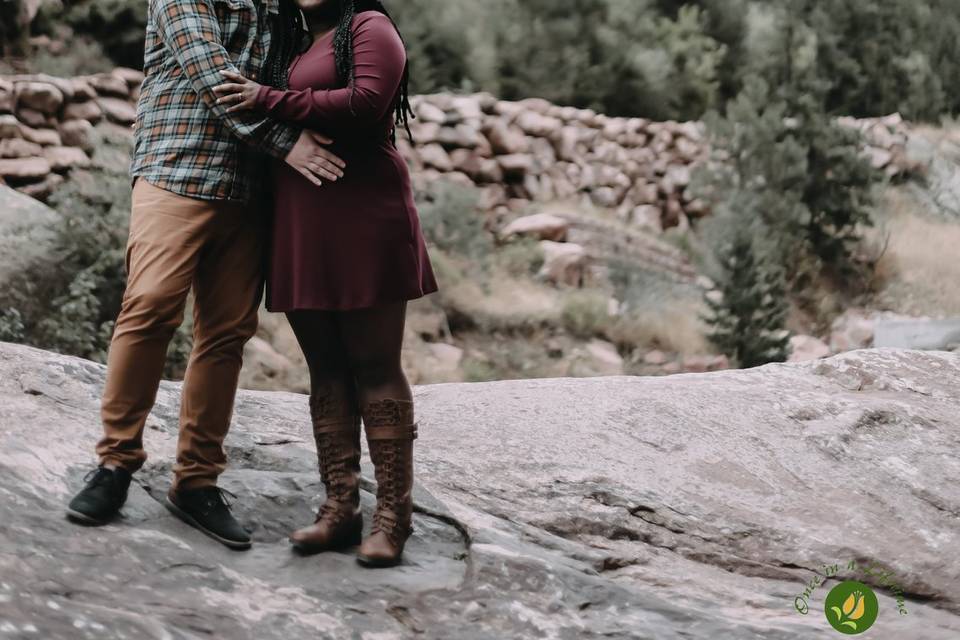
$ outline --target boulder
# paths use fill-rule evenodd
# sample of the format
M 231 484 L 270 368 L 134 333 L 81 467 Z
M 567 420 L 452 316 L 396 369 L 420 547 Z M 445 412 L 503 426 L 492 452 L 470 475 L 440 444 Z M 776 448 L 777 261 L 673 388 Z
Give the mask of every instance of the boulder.
M 579 244 L 544 240 L 539 243 L 544 257 L 544 262 L 537 276 L 553 284 L 574 287 L 582 287 L 584 280 L 584 275 L 588 260 L 588 256 L 584 247 Z
M 535 165 L 533 156 L 526 154 L 519 154 L 500 155 L 496 159 L 506 178 L 521 179 L 528 173 L 532 171 Z
M 25 158 L 43 156 L 43 148 L 39 145 L 20 138 L 7 138 L 5 139 L 0 139 L 0 158 Z
M 530 237 L 540 240 L 549 240 L 555 242 L 563 242 L 566 238 L 570 224 L 566 219 L 552 214 L 540 213 L 515 219 L 504 228 L 499 235 L 506 240 L 515 236 Z
M 136 118 L 136 107 L 125 99 L 109 97 L 102 97 L 97 100 L 97 103 L 102 110 L 107 119 L 111 122 L 123 125 L 129 125 L 134 123 Z
M 419 149 L 419 157 L 425 166 L 434 168 L 442 172 L 447 172 L 452 171 L 454 167 L 450 157 L 446 150 L 439 144 L 434 143 L 425 145 Z
M 136 69 L 121 67 L 117 67 L 111 72 L 111 76 L 122 80 L 126 85 L 129 90 L 133 89 L 140 86 L 144 79 L 144 73 L 141 71 Z
M 95 90 L 100 97 L 114 97 L 122 99 L 125 103 L 129 98 L 131 88 L 123 77 L 109 73 L 102 73 L 90 76 L 85 79 Z
M 52 115 L 57 113 L 64 102 L 63 92 L 52 83 L 29 81 L 16 83 L 17 104 L 19 109 L 26 108 L 35 110 L 47 115 Z
M 855 350 L 873 346 L 875 321 L 870 312 L 864 310 L 850 309 L 832 322 L 829 344 L 832 352 L 837 353 Z
M 17 184 L 42 180 L 51 170 L 50 162 L 43 157 L 29 157 L 25 158 L 0 159 L 0 176 L 9 183 L 13 184 Z
M 609 342 L 595 339 L 587 343 L 579 353 L 575 354 L 570 373 L 579 377 L 598 376 L 617 376 L 622 375 L 624 362 L 615 345 Z
M 19 125 L 20 135 L 25 139 L 36 144 L 44 146 L 56 146 L 61 144 L 61 140 L 57 131 L 52 129 L 36 128 L 29 127 L 25 125 Z
M 11 113 L 15 110 L 16 104 L 16 97 L 13 83 L 10 82 L 0 77 L 0 114 Z
M 86 100 L 88 101 L 70 103 L 65 108 L 63 114 L 64 120 L 85 120 L 95 124 L 100 121 L 103 116 L 103 110 L 95 100 Z
M 58 125 L 58 130 L 63 145 L 81 148 L 86 151 L 92 150 L 93 144 L 92 140 L 93 132 L 93 125 L 87 120 L 76 119 L 63 121 Z
M 802 362 L 821 359 L 831 355 L 830 347 L 823 341 L 813 336 L 805 335 L 793 335 L 790 339 L 790 351 L 789 362 Z
M 420 100 L 415 109 L 417 120 L 423 123 L 434 123 L 442 125 L 446 122 L 446 115 L 444 111 L 438 107 L 424 100 Z
M 509 126 L 499 119 L 493 119 L 484 125 L 484 132 L 495 154 L 500 155 L 507 155 L 523 153 L 527 151 L 529 147 L 529 142 L 521 129 L 515 127 Z
M 23 137 L 22 132 L 23 126 L 14 115 L 4 114 L 0 116 L 0 139 L 20 138 Z
M 75 168 L 85 168 L 90 166 L 90 159 L 82 149 L 76 147 L 62 146 L 51 146 L 43 149 L 43 154 L 53 171 L 60 172 Z
M 819 609 L 835 578 L 812 593 L 809 616 L 793 611 L 795 600 L 825 564 L 841 564 L 840 578 L 864 580 L 877 592 L 881 614 L 874 628 L 876 637 L 915 638 L 920 620 L 924 640 L 951 640 L 960 634 L 960 567 L 947 559 L 958 542 L 960 460 L 948 454 L 960 445 L 955 398 L 960 379 L 960 355 L 898 351 L 858 352 L 815 363 L 660 378 L 552 379 L 424 386 L 415 390 L 420 428 L 417 442 L 414 531 L 401 567 L 377 572 L 357 568 L 352 553 L 328 553 L 304 559 L 290 555 L 288 531 L 309 522 L 324 496 L 318 477 L 306 396 L 240 391 L 227 446 L 231 463 L 219 484 L 237 494 L 234 511 L 256 540 L 253 552 L 233 553 L 171 517 L 162 506 L 176 449 L 179 385 L 164 382 L 147 422 L 146 442 L 151 458 L 135 478 L 121 520 L 94 530 L 65 523 L 62 508 L 93 463 L 93 448 L 101 433 L 98 404 L 105 373 L 101 365 L 21 346 L 0 344 L 0 523 L 0 594 L 4 628 L 15 637 L 205 637 L 267 640 L 297 638 L 658 638 L 798 638 L 828 640 L 837 637 Z M 908 615 L 899 615 L 891 589 L 862 570 L 875 562 L 903 589 Z M 367 519 L 373 506 L 371 465 L 363 457 L 362 508 Z M 611 355 L 607 344 L 593 349 Z
M 19 120 L 28 126 L 33 127 L 46 127 L 51 125 L 51 118 L 42 112 L 29 108 L 23 107 L 17 110 L 17 116 Z M 53 122 L 55 125 L 55 118 L 53 118 Z
M 0 297 L 7 293 L 7 284 L 12 277 L 39 262 L 51 262 L 55 260 L 53 243 L 55 235 L 53 228 L 61 220 L 58 213 L 41 203 L 0 183 Z
M 32 198 L 46 203 L 52 193 L 65 182 L 65 178 L 61 175 L 57 173 L 50 173 L 42 181 L 22 184 L 15 187 L 17 191 Z
M 887 318 L 881 317 L 876 321 L 874 335 L 874 346 L 881 348 L 887 347 L 929 350 L 954 350 L 960 347 L 960 318 L 942 319 L 916 318 Z

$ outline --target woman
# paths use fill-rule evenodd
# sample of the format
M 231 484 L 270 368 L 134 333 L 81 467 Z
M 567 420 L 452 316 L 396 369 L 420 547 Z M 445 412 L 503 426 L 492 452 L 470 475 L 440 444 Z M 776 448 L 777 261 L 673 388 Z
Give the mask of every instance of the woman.
M 216 89 L 220 101 L 233 110 L 249 109 L 329 135 L 335 142 L 331 149 L 347 162 L 346 175 L 321 186 L 278 163 L 274 170 L 275 207 L 267 299 L 268 310 L 286 313 L 308 363 L 311 377 L 311 412 L 321 474 L 328 495 L 313 525 L 292 533 L 291 540 L 298 552 L 315 553 L 360 544 L 362 524 L 359 503 L 360 455 L 360 421 L 362 417 L 378 486 L 372 532 L 360 545 L 358 560 L 366 566 L 391 566 L 399 564 L 405 542 L 411 533 L 412 443 L 416 436 L 411 389 L 400 364 L 406 302 L 437 290 L 415 208 L 406 165 L 393 143 L 396 123 L 406 125 L 408 115 L 406 54 L 400 35 L 379 0 L 295 0 L 283 0 L 263 85 L 225 71 L 228 81 Z M 313 38 L 308 48 L 300 46 L 302 32 L 301 9 Z

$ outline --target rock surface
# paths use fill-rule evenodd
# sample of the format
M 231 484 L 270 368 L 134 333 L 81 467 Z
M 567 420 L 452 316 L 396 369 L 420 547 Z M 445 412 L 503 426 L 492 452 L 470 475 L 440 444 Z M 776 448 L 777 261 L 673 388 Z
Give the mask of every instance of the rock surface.
M 59 213 L 28 196 L 0 184 L 0 286 L 5 286 L 10 279 L 38 261 L 48 261 L 53 259 L 52 255 L 55 224 L 60 220 Z
M 960 538 L 957 388 L 960 384 L 960 355 L 885 350 L 856 352 L 815 363 L 670 378 L 563 379 L 419 387 L 420 438 L 417 447 L 416 531 L 403 568 L 376 572 L 359 569 L 348 552 L 305 559 L 291 555 L 284 537 L 292 527 L 309 521 L 322 491 L 314 466 L 303 395 L 242 391 L 227 445 L 232 464 L 220 483 L 240 496 L 235 511 L 253 532 L 257 545 L 248 553 L 229 552 L 170 517 L 158 503 L 168 483 L 176 433 L 178 385 L 164 382 L 145 434 L 151 460 L 139 475 L 121 521 L 98 530 L 66 524 L 61 505 L 82 482 L 99 429 L 97 416 L 102 366 L 21 346 L 0 344 L 0 629 L 6 637 L 77 638 L 439 638 L 717 638 L 734 640 L 837 637 L 821 614 L 825 590 L 814 595 L 810 616 L 792 611 L 793 601 L 823 562 L 875 561 L 894 571 L 907 596 L 908 616 L 899 616 L 890 593 L 878 588 L 881 612 L 870 638 L 956 639 L 960 631 L 960 566 L 953 560 Z M 364 513 L 372 508 L 370 468 L 364 460 Z

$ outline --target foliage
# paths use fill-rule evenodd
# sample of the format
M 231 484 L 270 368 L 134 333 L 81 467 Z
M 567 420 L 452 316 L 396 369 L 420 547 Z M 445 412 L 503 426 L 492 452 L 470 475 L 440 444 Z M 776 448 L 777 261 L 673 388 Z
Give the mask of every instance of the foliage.
M 697 175 L 695 188 L 717 204 L 717 215 L 706 226 L 716 248 L 730 243 L 729 230 L 748 230 L 763 244 L 762 251 L 778 258 L 794 293 L 810 289 L 820 278 L 830 275 L 854 285 L 859 268 L 853 257 L 864 227 L 871 224 L 870 212 L 877 175 L 859 154 L 857 135 L 835 123 L 826 113 L 816 83 L 803 79 L 798 68 L 791 83 L 783 83 L 774 95 L 759 78 L 748 82 L 743 92 L 728 104 L 725 116 L 712 114 L 706 118 L 718 156 L 713 166 Z
M 480 266 L 493 253 L 493 238 L 484 228 L 484 220 L 478 208 L 479 195 L 476 189 L 443 180 L 430 183 L 424 190 L 417 192 L 417 205 L 422 230 L 427 241 L 434 246 L 444 251 L 473 261 Z
M 787 306 L 782 275 L 780 268 L 768 260 L 758 260 L 750 235 L 742 230 L 721 250 L 719 258 L 724 273 L 718 296 L 707 294 L 705 301 L 711 312 L 705 319 L 711 327 L 708 338 L 718 349 L 744 368 L 759 366 L 767 363 L 785 361 L 788 355 L 789 334 L 785 329 Z
M 584 290 L 577 290 L 566 294 L 561 314 L 562 323 L 569 333 L 576 337 L 587 339 L 603 335 L 610 325 L 611 321 L 609 309 L 609 297 L 598 291 Z
M 52 195 L 50 204 L 61 213 L 61 221 L 55 230 L 54 253 L 59 259 L 53 264 L 44 264 L 27 271 L 3 295 L 0 305 L 7 310 L 0 312 L 0 339 L 8 339 L 59 352 L 105 362 L 114 321 L 119 311 L 125 280 L 124 260 L 130 205 L 129 180 L 125 172 L 95 169 L 87 173 L 81 173 Z M 166 372 L 170 376 L 177 377 L 184 369 L 190 342 L 190 323 L 178 331 L 172 344 Z M 118 137 L 109 136 L 99 144 L 118 145 Z
M 46 3 L 42 5 L 34 24 L 34 31 L 53 35 L 64 26 L 69 27 L 76 36 L 98 43 L 114 65 L 136 68 L 143 68 L 144 36 L 147 20 L 147 3 L 142 0 L 62 0 L 62 6 L 58 3 Z M 82 56 L 72 55 L 79 60 Z

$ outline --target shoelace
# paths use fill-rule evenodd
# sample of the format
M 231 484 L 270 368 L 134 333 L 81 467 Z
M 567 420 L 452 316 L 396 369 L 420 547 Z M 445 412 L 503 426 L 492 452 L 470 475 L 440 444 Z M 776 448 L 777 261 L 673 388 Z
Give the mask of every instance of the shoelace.
M 220 508 L 230 511 L 232 503 L 227 497 L 237 500 L 238 496 L 229 491 L 218 486 L 208 488 L 203 504 L 202 512 L 205 516 Z
M 91 487 L 103 485 L 108 481 L 112 482 L 114 478 L 114 472 L 104 467 L 99 467 L 88 472 L 84 477 L 83 481 Z

